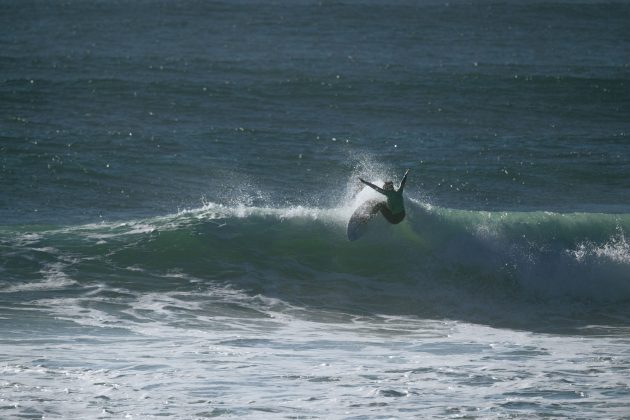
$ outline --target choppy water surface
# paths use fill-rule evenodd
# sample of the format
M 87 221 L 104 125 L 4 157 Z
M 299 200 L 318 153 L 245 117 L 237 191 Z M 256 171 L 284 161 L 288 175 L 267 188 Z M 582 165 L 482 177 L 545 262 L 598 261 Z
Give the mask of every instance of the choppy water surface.
M 630 6 L 624 2 L 392 2 L 366 1 L 330 2 L 80 1 L 54 2 L 0 0 L 0 219 L 0 418 L 207 418 L 627 418 L 630 413 L 630 186 L 628 54 Z M 360 189 L 359 176 L 374 182 L 399 179 L 406 167 L 411 169 L 406 189 L 407 220 L 394 227 L 377 218 L 360 241 L 348 242 L 345 224 L 356 206 L 376 193 Z

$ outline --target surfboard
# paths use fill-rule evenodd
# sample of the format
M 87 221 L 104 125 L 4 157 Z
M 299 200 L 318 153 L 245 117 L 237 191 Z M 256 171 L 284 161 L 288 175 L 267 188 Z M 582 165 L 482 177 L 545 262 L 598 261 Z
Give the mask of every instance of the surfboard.
M 380 200 L 368 200 L 360 205 L 353 213 L 349 220 L 347 228 L 347 236 L 350 241 L 354 241 L 362 237 L 368 231 L 368 223 L 377 213 L 374 208 L 383 201 Z

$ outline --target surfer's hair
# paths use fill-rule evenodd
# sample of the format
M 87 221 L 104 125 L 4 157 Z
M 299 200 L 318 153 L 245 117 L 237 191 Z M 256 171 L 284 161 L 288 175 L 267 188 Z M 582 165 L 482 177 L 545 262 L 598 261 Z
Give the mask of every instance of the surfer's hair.
M 388 181 L 383 184 L 383 189 L 386 190 L 393 190 L 394 188 L 393 182 L 392 181 Z

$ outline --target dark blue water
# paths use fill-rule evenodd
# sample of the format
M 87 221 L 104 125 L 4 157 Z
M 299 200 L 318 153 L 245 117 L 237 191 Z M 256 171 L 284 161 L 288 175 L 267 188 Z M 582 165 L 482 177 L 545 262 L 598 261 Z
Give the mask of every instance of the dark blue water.
M 168 415 L 181 418 L 221 416 L 408 417 L 562 417 L 617 418 L 628 414 L 628 309 L 630 301 L 630 4 L 623 1 L 425 1 L 275 1 L 0 1 L 0 353 L 4 416 L 71 418 Z M 354 208 L 368 195 L 357 179 L 398 181 L 407 167 L 411 170 L 405 192 L 408 219 L 396 227 L 374 219 L 364 238 L 352 243 L 346 239 L 346 223 Z

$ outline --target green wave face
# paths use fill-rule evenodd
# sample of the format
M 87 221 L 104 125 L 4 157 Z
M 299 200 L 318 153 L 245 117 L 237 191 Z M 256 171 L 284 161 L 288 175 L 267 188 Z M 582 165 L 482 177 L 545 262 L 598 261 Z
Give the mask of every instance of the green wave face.
M 345 237 L 345 224 L 353 208 L 263 207 L 240 206 L 232 207 L 209 203 L 202 207 L 166 216 L 119 222 L 64 227 L 30 226 L 3 228 L 1 234 L 4 274 L 1 286 L 5 296 L 18 301 L 45 295 L 81 295 L 99 287 L 118 293 L 189 292 L 206 287 L 230 287 L 252 296 L 267 296 L 294 304 L 367 312 L 396 312 L 447 315 L 464 305 L 512 305 L 536 303 L 551 308 L 559 302 L 600 306 L 622 304 L 630 299 L 630 246 L 625 238 L 630 226 L 630 214 L 476 212 L 432 207 L 412 199 L 408 204 L 408 218 L 402 224 L 393 226 L 378 218 L 372 220 L 367 235 L 351 243 Z

